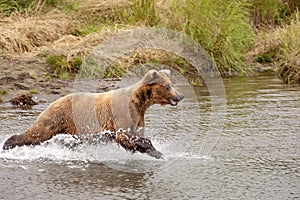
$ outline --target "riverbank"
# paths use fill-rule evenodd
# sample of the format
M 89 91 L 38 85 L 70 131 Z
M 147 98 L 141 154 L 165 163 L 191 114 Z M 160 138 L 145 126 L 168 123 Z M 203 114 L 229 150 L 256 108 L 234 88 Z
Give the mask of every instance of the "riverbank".
M 36 60 L 25 60 L 5 59 L 1 58 L 0 61 L 1 70 L 0 77 L 0 86 L 1 96 L 2 100 L 6 101 L 12 97 L 25 93 L 34 94 L 40 93 L 45 94 L 67 94 L 70 90 L 69 85 L 70 85 L 69 81 L 65 81 L 58 79 L 54 79 L 49 76 L 48 68 L 44 61 Z
M 50 1 L 33 0 L 29 1 L 18 0 L 13 3 L 6 1 L 0 6 L 0 69 L 0 98 L 6 100 L 6 94 L 14 94 L 23 92 L 36 93 L 55 93 L 63 95 L 70 92 L 70 84 L 79 70 L 82 62 L 95 46 L 111 36 L 122 31 L 138 27 L 164 27 L 185 33 L 201 44 L 212 58 L 223 76 L 271 74 L 277 74 L 286 83 L 300 83 L 300 39 L 299 41 L 300 27 L 299 13 L 297 9 L 300 5 L 292 1 L 280 1 L 274 0 L 268 5 L 259 0 L 253 0 L 248 4 L 244 1 L 236 1 L 233 7 L 231 1 L 193 1 L 172 3 L 172 1 L 109 0 L 100 2 L 93 0 L 84 1 L 78 0 Z M 173 63 L 182 68 L 186 67 L 185 61 L 176 57 L 158 56 L 162 53 L 152 52 L 135 52 L 125 60 L 126 66 L 151 62 L 167 64 Z M 106 73 L 107 77 L 122 76 L 123 70 L 114 69 Z

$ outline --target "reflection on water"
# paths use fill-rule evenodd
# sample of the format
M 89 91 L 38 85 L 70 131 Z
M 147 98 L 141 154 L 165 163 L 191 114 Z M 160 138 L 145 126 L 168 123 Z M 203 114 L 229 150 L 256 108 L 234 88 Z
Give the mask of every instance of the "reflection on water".
M 300 161 L 300 105 L 300 87 L 283 85 L 278 79 L 269 77 L 228 78 L 224 80 L 227 96 L 227 108 L 226 121 L 217 144 L 208 156 L 202 156 L 200 152 L 202 144 L 213 120 L 210 98 L 204 90 L 195 97 L 193 92 L 184 86 L 178 86 L 180 91 L 187 97 L 178 107 L 160 106 L 153 106 L 147 114 L 146 119 L 147 126 L 145 133 L 152 139 L 155 146 L 164 153 L 165 159 L 160 161 L 141 154 L 132 155 L 121 149 L 116 145 L 86 146 L 73 150 L 60 146 L 53 142 L 49 144 L 35 147 L 22 147 L 8 152 L 0 151 L 0 199 L 67 199 L 71 198 L 78 199 L 295 199 L 300 197 L 300 175 L 299 171 Z M 36 117 L 49 104 L 34 106 L 32 110 L 21 110 L 3 104 L 0 108 L 0 145 L 12 134 L 21 133 L 34 121 Z

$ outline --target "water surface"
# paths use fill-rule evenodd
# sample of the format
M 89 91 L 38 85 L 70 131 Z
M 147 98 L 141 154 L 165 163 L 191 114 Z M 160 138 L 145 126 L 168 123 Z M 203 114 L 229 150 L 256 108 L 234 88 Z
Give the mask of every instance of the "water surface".
M 145 155 L 128 153 L 114 144 L 106 145 L 84 145 L 75 149 L 70 149 L 52 140 L 46 145 L 31 147 L 22 147 L 7 151 L 0 151 L 0 199 L 296 199 L 300 198 L 300 87 L 284 85 L 277 78 L 269 77 L 228 78 L 224 80 L 227 98 L 227 112 L 224 126 L 220 127 L 221 133 L 215 146 L 207 156 L 200 150 L 213 121 L 211 100 L 207 92 L 197 89 L 197 97 L 189 87 L 178 85 L 178 89 L 187 97 L 177 107 L 163 106 L 153 106 L 146 115 L 147 127 L 144 134 L 152 138 L 154 145 L 164 154 L 165 160 L 157 160 Z M 0 146 L 10 135 L 23 133 L 36 118 L 39 113 L 44 110 L 55 97 L 39 97 L 49 99 L 48 103 L 35 106 L 29 110 L 23 110 L 6 104 L 0 106 Z M 73 140 L 68 137 L 58 136 L 66 140 Z

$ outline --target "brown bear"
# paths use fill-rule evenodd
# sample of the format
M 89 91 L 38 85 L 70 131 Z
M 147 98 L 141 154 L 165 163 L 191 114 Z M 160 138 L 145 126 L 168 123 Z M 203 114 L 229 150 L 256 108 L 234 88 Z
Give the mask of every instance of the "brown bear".
M 144 116 L 146 111 L 151 105 L 156 104 L 177 106 L 175 105 L 185 97 L 175 90 L 169 78 L 170 70 L 150 70 L 140 81 L 133 85 L 126 88 L 122 88 L 102 93 L 75 93 L 62 97 L 50 104 L 48 108 L 39 115 L 37 119 L 29 128 L 26 132 L 20 135 L 12 135 L 4 144 L 3 149 L 7 150 L 18 146 L 39 144 L 49 139 L 58 134 L 69 134 L 80 137 L 96 134 L 102 132 L 109 131 L 105 136 L 118 143 L 127 150 L 133 152 L 138 151 L 142 153 L 146 153 L 159 159 L 163 155 L 153 147 L 150 140 L 143 138 Z

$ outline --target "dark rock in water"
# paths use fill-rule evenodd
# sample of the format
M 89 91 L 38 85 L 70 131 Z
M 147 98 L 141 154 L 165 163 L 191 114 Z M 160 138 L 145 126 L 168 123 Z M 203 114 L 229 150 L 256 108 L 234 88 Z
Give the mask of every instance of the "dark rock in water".
M 0 85 L 7 85 L 14 82 L 15 80 L 16 82 L 16 79 L 12 77 L 3 77 L 1 78 L 0 79 Z
M 48 93 L 51 94 L 60 94 L 60 92 L 56 90 L 52 90 Z
M 22 94 L 18 96 L 9 100 L 9 101 L 12 105 L 23 106 L 29 106 L 35 105 L 39 104 L 37 103 L 36 102 L 32 100 L 32 95 L 28 94 Z
M 15 83 L 14 85 L 17 89 L 24 90 L 28 90 L 31 88 L 23 84 L 19 83 Z
M 27 79 L 34 79 L 28 72 L 24 72 L 20 74 L 18 74 L 17 79 L 19 82 L 22 82 Z
M 47 101 L 45 100 L 39 100 L 39 102 L 37 103 L 42 104 L 47 103 Z
M 121 81 L 123 79 L 121 78 L 105 78 L 102 80 L 107 81 Z

